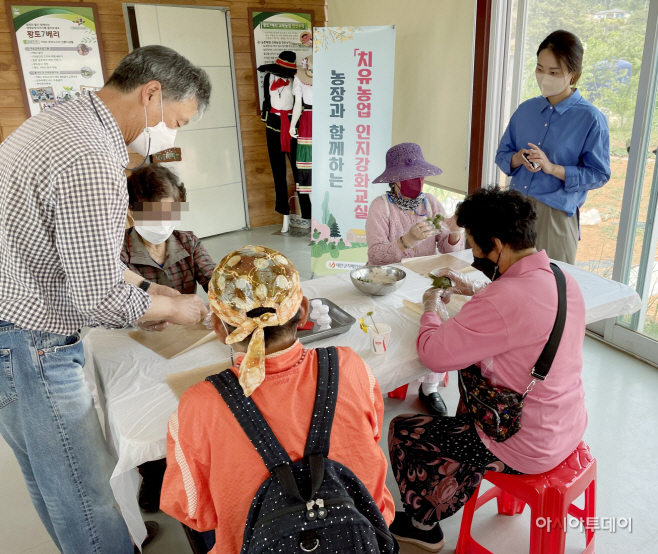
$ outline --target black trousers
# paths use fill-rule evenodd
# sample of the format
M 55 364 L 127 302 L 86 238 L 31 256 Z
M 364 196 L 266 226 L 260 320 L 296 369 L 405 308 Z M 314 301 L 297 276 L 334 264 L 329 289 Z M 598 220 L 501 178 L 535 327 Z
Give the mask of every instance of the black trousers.
M 290 211 L 288 199 L 288 186 L 286 176 L 286 157 L 290 162 L 295 182 L 296 184 L 298 181 L 296 162 L 297 139 L 291 138 L 290 144 L 291 153 L 286 153 L 281 150 L 281 141 L 280 132 L 273 130 L 266 126 L 266 134 L 269 157 L 274 179 L 275 191 L 276 196 L 275 205 L 275 210 L 282 215 L 289 215 Z M 271 115 L 270 117 L 279 117 Z
M 299 200 L 301 210 L 301 214 L 302 218 L 307 219 L 311 219 L 311 195 L 309 194 L 297 193 Z

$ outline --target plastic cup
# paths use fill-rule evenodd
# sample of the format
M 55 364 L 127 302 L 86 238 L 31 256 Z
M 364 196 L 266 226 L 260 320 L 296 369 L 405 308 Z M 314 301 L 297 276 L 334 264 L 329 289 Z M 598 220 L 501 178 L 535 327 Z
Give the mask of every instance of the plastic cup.
M 329 306 L 325 305 L 322 305 L 318 308 L 319 312 L 319 313 L 324 315 L 329 313 Z
M 314 308 L 312 309 L 316 309 L 323 305 L 321 300 L 319 299 L 315 299 L 311 301 L 311 306 Z
M 381 354 L 386 353 L 389 349 L 390 336 L 391 332 L 391 328 L 389 325 L 381 323 L 376 323 L 376 325 L 368 325 L 368 334 L 370 338 L 370 345 L 372 353 Z

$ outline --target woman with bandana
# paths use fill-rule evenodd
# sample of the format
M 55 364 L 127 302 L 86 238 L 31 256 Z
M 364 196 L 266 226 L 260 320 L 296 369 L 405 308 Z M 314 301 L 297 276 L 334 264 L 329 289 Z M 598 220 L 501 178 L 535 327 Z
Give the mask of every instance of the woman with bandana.
M 298 272 L 287 258 L 278 252 L 262 246 L 246 246 L 227 255 L 214 270 L 208 292 L 214 329 L 220 340 L 233 348 L 235 365 L 228 370 L 237 375 L 244 394 L 252 399 L 293 461 L 301 460 L 310 426 L 317 386 L 317 352 L 304 348 L 296 337 L 298 325 L 306 323 L 310 303 L 302 294 Z M 162 510 L 198 531 L 215 530 L 216 542 L 211 554 L 239 554 L 244 530 L 251 503 L 261 485 L 270 474 L 263 461 L 229 408 L 210 381 L 204 381 L 186 391 L 170 420 L 167 441 L 167 466 L 162 495 Z M 378 444 L 381 437 L 384 407 L 380 389 L 370 369 L 358 355 L 348 347 L 338 347 L 339 369 L 339 386 L 331 435 L 329 458 L 349 467 L 367 488 L 387 523 L 392 522 L 394 511 L 393 499 L 386 486 L 387 459 Z
M 523 102 L 511 117 L 508 127 L 500 142 L 496 157 L 496 165 L 507 175 L 511 176 L 511 188 L 536 199 L 537 219 L 537 248 L 546 251 L 549 258 L 575 264 L 579 238 L 579 211 L 585 202 L 588 191 L 603 187 L 611 177 L 608 123 L 604 115 L 581 95 L 575 87 L 582 73 L 583 47 L 578 37 L 566 31 L 554 31 L 538 47 L 535 73 L 541 95 Z
M 370 205 L 366 222 L 366 238 L 368 246 L 368 265 L 381 265 L 398 263 L 405 258 L 434 255 L 438 252 L 447 253 L 464 249 L 464 239 L 454 217 L 443 219 L 438 229 L 429 220 L 438 215 L 445 218 L 446 214 L 442 204 L 431 194 L 425 195 L 422 191 L 425 176 L 441 175 L 442 170 L 426 162 L 420 146 L 414 143 L 402 143 L 390 148 L 386 155 L 386 170 L 372 183 L 390 183 L 390 191 L 375 199 Z M 420 379 L 419 397 L 431 413 L 437 415 L 447 415 L 446 405 L 437 390 L 443 374 L 430 373 Z

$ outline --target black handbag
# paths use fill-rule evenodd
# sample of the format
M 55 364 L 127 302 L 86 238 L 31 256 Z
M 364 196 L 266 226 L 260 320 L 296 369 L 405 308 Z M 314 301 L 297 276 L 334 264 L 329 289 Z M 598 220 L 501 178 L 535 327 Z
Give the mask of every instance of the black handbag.
M 523 401 L 526 396 L 533 388 L 537 380 L 545 380 L 555 357 L 564 329 L 567 309 L 566 298 L 566 281 L 563 273 L 557 265 L 551 263 L 550 265 L 556 279 L 558 291 L 558 308 L 555 322 L 547 343 L 530 375 L 532 379 L 524 393 L 520 394 L 510 389 L 492 386 L 482 375 L 480 368 L 474 365 L 459 371 L 459 392 L 466 412 L 472 414 L 475 422 L 487 436 L 497 442 L 504 442 L 520 430 Z

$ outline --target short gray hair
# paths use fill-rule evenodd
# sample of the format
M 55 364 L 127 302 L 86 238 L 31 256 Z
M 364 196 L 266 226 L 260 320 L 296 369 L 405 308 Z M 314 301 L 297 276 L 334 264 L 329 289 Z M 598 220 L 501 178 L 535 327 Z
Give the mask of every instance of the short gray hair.
M 193 98 L 197 101 L 198 113 L 202 114 L 208 106 L 211 92 L 211 84 L 207 73 L 201 68 L 194 65 L 188 60 L 171 48 L 158 45 L 150 45 L 135 49 L 125 57 L 121 61 L 106 84 L 123 92 L 128 93 L 149 82 L 155 80 L 161 84 L 163 100 L 172 101 L 182 101 Z

